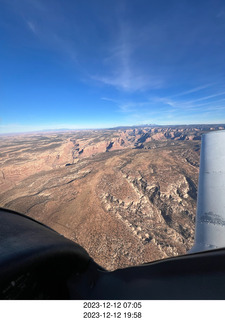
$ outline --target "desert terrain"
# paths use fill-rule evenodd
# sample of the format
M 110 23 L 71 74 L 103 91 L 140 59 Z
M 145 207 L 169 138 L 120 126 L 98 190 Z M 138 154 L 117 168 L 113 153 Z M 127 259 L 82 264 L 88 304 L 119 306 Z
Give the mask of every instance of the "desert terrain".
M 42 222 L 84 247 L 93 259 L 100 265 L 109 270 L 135 265 L 186 253 L 193 245 L 196 207 L 201 135 L 209 131 L 225 129 L 224 125 L 195 125 L 191 126 L 161 126 L 119 127 L 114 129 L 55 132 L 42 132 L 0 136 L 0 206 L 20 212 Z

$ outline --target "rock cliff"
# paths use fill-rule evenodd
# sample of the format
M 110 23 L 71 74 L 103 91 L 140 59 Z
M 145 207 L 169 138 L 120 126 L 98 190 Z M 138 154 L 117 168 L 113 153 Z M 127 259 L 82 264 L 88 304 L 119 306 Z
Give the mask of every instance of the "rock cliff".
M 83 246 L 97 263 L 110 270 L 142 263 L 185 253 L 193 245 L 196 206 L 201 134 L 216 127 L 203 128 L 199 127 L 184 128 L 176 127 L 168 128 L 136 128 L 58 133 L 35 135 L 22 135 L 14 137 L 3 137 L 1 144 L 0 206 L 19 211 L 48 225 L 60 233 Z

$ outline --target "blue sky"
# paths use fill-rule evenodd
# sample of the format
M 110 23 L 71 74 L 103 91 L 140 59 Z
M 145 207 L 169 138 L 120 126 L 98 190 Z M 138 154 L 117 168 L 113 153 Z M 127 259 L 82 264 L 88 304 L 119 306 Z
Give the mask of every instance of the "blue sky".
M 122 125 L 165 124 L 225 123 L 225 1 L 216 0 L 99 0 L 0 0 L 0 133 L 67 128 L 102 128 Z

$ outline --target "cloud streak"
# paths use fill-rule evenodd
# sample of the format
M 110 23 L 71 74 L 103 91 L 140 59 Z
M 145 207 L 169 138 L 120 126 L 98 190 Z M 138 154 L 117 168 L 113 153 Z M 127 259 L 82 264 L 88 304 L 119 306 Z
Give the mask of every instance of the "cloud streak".
M 179 94 L 169 97 L 156 97 L 152 99 L 157 103 L 161 103 L 168 106 L 173 108 L 174 109 L 192 110 L 195 109 L 202 107 L 209 104 L 214 105 L 221 102 L 225 101 L 225 99 L 213 99 L 224 95 L 225 95 L 225 91 L 221 92 L 205 96 L 200 96 L 199 98 L 191 100 L 183 99 L 181 100 L 173 99 L 184 95 L 183 93 Z M 199 88 L 205 88 L 208 86 L 206 86 L 197 87 L 200 89 L 198 91 L 197 88 L 191 90 L 185 92 L 196 92 L 202 90 Z M 200 104 L 197 102 L 202 102 L 205 101 L 207 102 L 201 103 Z
M 127 99 L 121 99 L 103 98 L 103 100 L 110 102 L 117 106 L 118 110 L 125 118 L 127 123 L 137 123 L 142 124 L 146 123 L 171 124 L 186 123 L 195 123 L 197 122 L 201 123 L 201 117 L 206 117 L 206 112 L 211 115 L 211 122 L 216 121 L 218 124 L 219 113 L 223 113 L 225 109 L 225 98 L 221 97 L 225 95 L 225 91 L 213 93 L 211 89 L 211 95 L 204 95 L 204 89 L 214 86 L 211 84 L 205 84 L 175 95 L 168 97 L 163 97 L 152 95 L 146 93 L 141 95 L 141 101 L 136 97 L 134 101 Z M 197 93 L 198 98 L 190 100 L 190 96 L 193 93 Z M 189 99 L 183 99 L 187 96 Z M 146 99 L 143 100 L 144 95 Z
M 34 24 L 34 23 L 30 21 L 26 21 L 27 23 L 28 28 L 30 29 L 33 34 L 38 35 L 38 33 L 37 29 Z
M 35 0 L 14 0 L 14 6 L 11 5 L 12 10 L 16 12 L 17 16 L 21 19 L 26 27 L 33 35 L 41 48 L 50 49 L 57 52 L 70 58 L 72 62 L 77 62 L 77 51 L 75 43 L 70 37 L 67 37 L 66 31 L 67 31 L 65 19 L 59 9 L 60 8 L 58 5 L 52 8 L 50 4 L 47 2 Z
M 118 18 L 118 35 L 120 35 L 107 49 L 108 55 L 104 57 L 103 62 L 104 67 L 108 71 L 101 74 L 97 74 L 92 76 L 93 79 L 105 85 L 112 86 L 119 90 L 127 92 L 143 91 L 144 90 L 154 88 L 154 89 L 162 87 L 162 79 L 158 76 L 153 75 L 148 71 L 137 63 L 138 55 L 137 57 L 137 52 L 145 48 L 140 48 L 140 44 L 138 40 L 139 34 L 141 30 L 135 29 L 127 22 L 122 21 L 122 17 L 120 15 Z
M 91 76 L 92 79 L 105 85 L 115 87 L 116 89 L 124 91 L 130 93 L 128 92 L 142 91 L 150 88 L 155 89 L 160 88 L 163 82 L 159 79 L 151 79 L 149 76 L 140 74 L 130 67 L 129 69 L 123 69 L 119 72 L 120 71 L 117 71 L 110 75 L 97 75 Z
M 191 94 L 191 93 L 195 93 L 199 91 L 203 90 L 210 87 L 214 85 L 216 83 L 212 83 L 208 84 L 196 87 L 192 89 L 176 94 L 171 96 L 171 98 L 178 97 Z

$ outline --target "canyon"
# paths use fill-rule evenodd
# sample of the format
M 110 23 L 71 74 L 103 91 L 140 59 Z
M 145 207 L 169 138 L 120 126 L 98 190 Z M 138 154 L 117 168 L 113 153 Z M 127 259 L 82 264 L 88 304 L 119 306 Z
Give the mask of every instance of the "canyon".
M 62 132 L 42 132 L 0 136 L 0 206 L 25 214 L 49 226 L 64 236 L 81 245 L 96 262 L 108 270 L 113 270 L 178 255 L 184 254 L 193 246 L 198 181 L 201 135 L 209 131 L 225 129 L 225 125 L 154 126 L 122 127 L 100 130 L 69 130 Z

